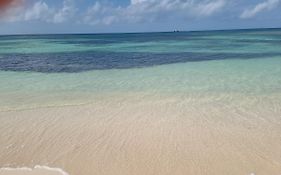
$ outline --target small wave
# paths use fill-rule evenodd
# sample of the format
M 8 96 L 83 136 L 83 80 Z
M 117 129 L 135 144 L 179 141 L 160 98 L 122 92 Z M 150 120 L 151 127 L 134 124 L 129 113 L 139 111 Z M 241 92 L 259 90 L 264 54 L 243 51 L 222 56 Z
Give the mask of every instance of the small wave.
M 24 167 L 18 168 L 12 168 L 8 167 L 0 168 L 0 175 L 6 175 L 11 174 L 11 171 L 13 171 L 15 175 L 22 174 L 24 173 L 26 175 L 32 174 L 33 175 L 42 175 L 40 174 L 48 175 L 48 173 L 51 173 L 53 175 L 55 173 L 59 175 L 69 175 L 68 173 L 63 170 L 59 168 L 52 168 L 47 166 L 43 166 L 37 165 L 33 168 Z

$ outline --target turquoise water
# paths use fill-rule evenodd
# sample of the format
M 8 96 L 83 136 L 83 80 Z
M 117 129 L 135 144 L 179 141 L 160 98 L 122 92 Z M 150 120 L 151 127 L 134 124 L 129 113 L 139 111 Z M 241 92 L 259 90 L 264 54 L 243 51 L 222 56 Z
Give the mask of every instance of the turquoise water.
M 0 110 L 10 110 L 14 109 L 68 104 L 72 105 L 91 102 L 106 96 L 113 98 L 117 95 L 134 94 L 150 96 L 174 96 L 190 98 L 196 96 L 222 96 L 231 98 L 233 96 L 265 96 L 276 97 L 278 101 L 281 96 L 281 29 L 273 30 L 224 31 L 206 32 L 164 33 L 132 34 L 84 35 L 12 36 L 0 36 Z

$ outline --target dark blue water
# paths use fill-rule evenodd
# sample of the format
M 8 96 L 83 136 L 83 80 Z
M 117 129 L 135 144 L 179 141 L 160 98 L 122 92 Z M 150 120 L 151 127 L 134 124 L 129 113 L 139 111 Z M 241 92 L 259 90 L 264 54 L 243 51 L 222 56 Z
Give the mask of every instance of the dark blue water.
M 100 69 L 121 69 L 138 68 L 166 64 L 215 60 L 242 59 L 262 59 L 281 56 L 281 29 L 262 29 L 258 30 L 243 30 L 221 31 L 199 32 L 161 33 L 116 34 L 53 35 L 33 35 L 11 36 L 0 36 L 0 70 L 9 71 L 30 71 L 51 73 L 54 72 L 79 72 Z

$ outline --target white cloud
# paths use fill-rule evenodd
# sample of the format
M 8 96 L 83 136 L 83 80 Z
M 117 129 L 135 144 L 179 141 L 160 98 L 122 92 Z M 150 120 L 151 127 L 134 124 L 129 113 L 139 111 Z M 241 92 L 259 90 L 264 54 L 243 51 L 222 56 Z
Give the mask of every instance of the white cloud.
M 125 7 L 114 7 L 106 5 L 101 4 L 100 2 L 96 2 L 93 6 L 89 8 L 84 18 L 83 22 L 90 24 L 109 24 L 118 22 L 122 21 L 132 23 L 146 21 L 150 22 L 165 18 L 174 18 L 197 17 L 204 17 L 212 15 L 217 12 L 221 10 L 226 4 L 226 0 L 171 0 L 131 0 L 130 4 Z
M 62 9 L 58 10 L 55 14 L 53 18 L 53 22 L 56 23 L 61 23 L 67 21 L 73 17 L 74 17 L 76 12 L 77 12 L 77 8 L 76 8 L 74 3 L 73 0 L 66 0 L 63 2 L 63 6 Z
M 203 16 L 207 16 L 211 15 L 224 7 L 226 3 L 224 0 L 220 0 L 216 1 L 212 1 L 204 4 L 199 4 L 196 11 L 201 15 Z
M 255 16 L 259 13 L 266 10 L 270 10 L 276 7 L 280 2 L 280 0 L 265 0 L 267 1 L 258 4 L 252 8 L 244 10 L 242 14 L 239 16 L 242 18 L 251 18 Z
M 11 22 L 20 21 L 42 21 L 50 23 L 61 23 L 71 21 L 92 25 L 97 25 L 101 24 L 105 25 L 109 25 L 113 23 L 128 23 L 149 22 L 153 22 L 158 20 L 177 19 L 185 19 L 188 17 L 208 17 L 222 10 L 228 0 L 131 0 L 128 6 L 114 6 L 97 1 L 90 7 L 86 11 L 80 10 L 75 6 L 74 0 L 64 0 L 61 7 L 50 7 L 44 0 L 40 0 L 28 7 L 19 7 L 10 9 L 6 16 L 5 21 Z
M 52 11 L 46 3 L 44 2 L 38 1 L 40 2 L 36 2 L 30 9 L 26 10 L 26 11 L 22 16 L 19 16 L 19 21 L 21 17 L 22 18 L 26 21 L 37 20 L 48 20 L 50 16 Z
M 119 8 L 110 7 L 110 6 L 103 5 L 102 6 L 100 2 L 96 2 L 93 6 L 88 9 L 86 13 L 81 16 L 83 16 L 83 20 L 82 22 L 87 24 L 94 25 L 101 24 L 105 24 L 107 25 L 113 23 L 113 22 L 118 20 L 117 17 L 118 16 L 121 14 L 119 10 L 118 10 Z
M 75 16 L 76 10 L 76 9 L 72 0 L 64 0 L 62 8 L 53 8 L 49 6 L 46 2 L 42 1 L 38 1 L 31 5 L 32 6 L 24 7 L 17 7 L 11 8 L 4 14 L 4 18 L 0 19 L 1 20 L 7 22 L 29 21 L 42 21 L 50 23 L 61 23 L 67 21 L 71 18 Z
M 45 21 L 49 20 L 50 15 L 54 14 L 53 13 L 53 12 L 46 3 L 41 1 L 38 1 L 28 7 L 15 7 L 11 8 L 5 12 L 4 17 L 0 20 L 7 22 L 30 21 L 35 20 Z
M 6 12 L 4 17 L 0 18 L 0 21 L 12 22 L 23 21 L 42 21 L 50 23 L 62 23 L 72 21 L 78 23 L 93 25 L 109 25 L 113 23 L 136 23 L 161 21 L 165 20 L 167 21 L 176 19 L 177 20 L 182 20 L 193 18 L 205 18 L 213 15 L 225 9 L 227 3 L 235 1 L 233 0 L 130 0 L 130 3 L 126 6 L 114 6 L 103 1 L 96 1 L 92 6 L 85 10 L 81 9 L 79 10 L 75 3 L 75 0 L 63 0 L 60 7 L 55 7 L 48 5 L 46 0 L 38 0 L 33 2 L 30 6 L 24 7 L 14 6 Z M 264 11 L 270 10 L 278 6 L 281 0 L 266 0 L 250 8 L 244 10 L 240 17 L 243 18 L 251 18 Z

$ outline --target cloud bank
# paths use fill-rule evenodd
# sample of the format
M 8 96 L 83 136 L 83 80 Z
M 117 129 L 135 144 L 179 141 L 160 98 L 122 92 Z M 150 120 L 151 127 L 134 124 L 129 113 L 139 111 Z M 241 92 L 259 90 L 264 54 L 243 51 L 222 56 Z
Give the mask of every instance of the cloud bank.
M 116 22 L 128 22 L 132 23 L 139 22 L 152 22 L 165 19 L 169 19 L 173 18 L 175 19 L 193 17 L 207 17 L 212 15 L 221 10 L 226 4 L 226 0 L 203 0 L 199 1 L 189 0 L 131 0 L 131 4 L 126 7 L 110 7 L 96 2 L 95 5 L 89 8 L 83 21 L 90 24 L 100 24 L 98 23 L 106 24 L 110 24 Z
M 74 5 L 74 1 L 72 0 L 64 0 L 61 8 L 57 8 L 51 7 L 45 2 L 43 1 L 36 1 L 28 6 L 14 6 L 8 9 L 3 16 L 2 21 L 8 22 L 12 22 L 33 21 L 41 21 L 51 23 L 61 23 L 69 20 L 75 16 L 76 9 Z
M 60 5 L 52 6 L 48 5 L 47 0 L 35 0 L 25 6 L 11 6 L 9 5 L 19 0 L 2 0 L 3 4 L 0 4 L 3 7 L 10 6 L 10 8 L 6 10 L 0 21 L 9 22 L 38 21 L 57 24 L 70 22 L 73 23 L 91 25 L 108 25 L 122 23 L 143 23 L 179 20 L 186 21 L 189 19 L 199 19 L 212 17 L 219 13 L 228 13 L 229 5 L 235 0 L 132 0 L 125 6 L 118 6 L 110 4 L 109 1 L 95 1 L 87 9 L 79 9 L 79 4 L 76 4 L 75 0 L 65 0 L 61 1 Z M 280 4 L 280 0 L 265 0 L 267 1 L 252 5 L 252 7 L 246 9 L 242 7 L 242 14 L 237 14 L 237 18 L 245 19 L 254 17 L 258 14 L 273 9 Z M 238 0 L 236 4 L 242 3 Z
M 226 4 L 226 0 L 150 0 L 131 0 L 129 4 L 124 7 L 107 4 L 97 1 L 84 11 L 79 11 L 75 4 L 74 0 L 64 0 L 62 6 L 59 8 L 50 7 L 45 1 L 40 0 L 40 1 L 35 2 L 27 7 L 19 7 L 11 8 L 6 14 L 5 22 L 28 21 L 34 21 L 32 20 L 42 21 L 50 23 L 60 23 L 70 21 L 87 24 L 94 25 L 100 24 L 107 25 L 120 22 L 132 23 L 143 22 L 151 22 L 167 18 L 177 18 L 200 17 L 208 17 L 222 10 Z

